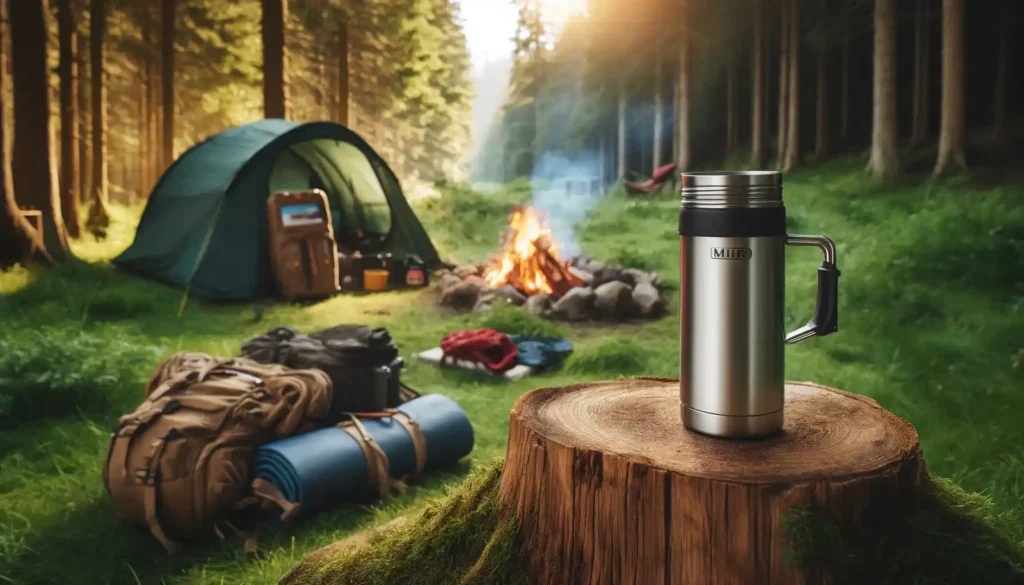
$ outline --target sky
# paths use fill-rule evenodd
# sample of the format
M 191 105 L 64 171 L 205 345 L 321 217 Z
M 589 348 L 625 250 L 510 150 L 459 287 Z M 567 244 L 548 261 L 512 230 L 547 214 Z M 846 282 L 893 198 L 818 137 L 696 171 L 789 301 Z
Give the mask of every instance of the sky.
M 478 69 L 488 62 L 506 58 L 511 55 L 512 45 L 511 40 L 515 32 L 518 11 L 511 0 L 460 0 L 464 22 L 464 27 L 474 67 Z M 555 34 L 572 14 L 581 12 L 585 9 L 586 0 L 539 0 L 543 19 L 549 31 Z

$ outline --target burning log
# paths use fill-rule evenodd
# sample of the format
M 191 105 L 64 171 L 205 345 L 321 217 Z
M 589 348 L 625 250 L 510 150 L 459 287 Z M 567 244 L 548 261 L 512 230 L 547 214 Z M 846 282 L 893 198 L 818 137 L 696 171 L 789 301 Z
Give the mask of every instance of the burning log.
M 516 207 L 510 217 L 508 230 L 503 235 L 503 253 L 494 260 L 485 272 L 485 280 L 493 287 L 509 285 L 526 295 L 544 293 L 556 298 L 560 297 L 573 287 L 580 286 L 584 283 L 569 271 L 567 266 L 558 259 L 558 247 L 549 230 L 543 226 L 537 212 L 531 208 Z
M 527 291 L 518 269 L 514 269 L 506 276 L 507 283 L 520 292 L 527 296 L 531 294 Z
M 558 299 L 572 288 L 583 285 L 583 281 L 571 273 L 564 264 L 556 258 L 552 256 L 548 248 L 542 248 L 538 246 L 538 252 L 531 257 L 531 260 L 535 259 L 537 268 L 546 278 L 552 290 L 552 296 Z

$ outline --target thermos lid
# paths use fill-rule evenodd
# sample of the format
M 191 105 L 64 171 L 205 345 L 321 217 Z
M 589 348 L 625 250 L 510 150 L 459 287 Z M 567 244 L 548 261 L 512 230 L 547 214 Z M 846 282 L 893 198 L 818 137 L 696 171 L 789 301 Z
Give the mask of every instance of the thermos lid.
M 710 172 L 687 172 L 681 174 L 681 204 L 682 208 L 703 209 L 744 208 L 769 208 L 782 206 L 782 175 L 775 171 L 712 171 Z

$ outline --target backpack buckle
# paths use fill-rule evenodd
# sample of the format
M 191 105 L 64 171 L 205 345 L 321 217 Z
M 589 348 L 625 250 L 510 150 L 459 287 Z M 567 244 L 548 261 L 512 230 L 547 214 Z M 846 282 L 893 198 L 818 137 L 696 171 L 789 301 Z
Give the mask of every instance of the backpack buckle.
M 148 461 L 146 464 L 136 469 L 135 474 L 136 479 L 142 484 L 146 486 L 152 486 L 156 485 L 158 478 L 158 473 L 156 466 L 152 466 Z

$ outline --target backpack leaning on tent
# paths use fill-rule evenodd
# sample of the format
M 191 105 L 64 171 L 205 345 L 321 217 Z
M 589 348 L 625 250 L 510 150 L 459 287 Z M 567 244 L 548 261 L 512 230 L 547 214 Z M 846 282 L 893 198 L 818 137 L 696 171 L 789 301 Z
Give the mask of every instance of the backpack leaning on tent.
M 332 387 L 325 373 L 314 370 L 293 370 L 277 365 L 269 365 L 242 358 L 226 360 L 203 354 L 184 353 L 173 356 L 160 365 L 146 386 L 146 399 L 134 412 L 122 417 L 112 438 L 104 468 L 104 484 L 118 508 L 132 522 L 147 529 L 172 553 L 179 547 L 178 541 L 197 538 L 229 518 L 239 502 L 248 494 L 252 456 L 256 448 L 264 443 L 322 426 L 331 402 Z

